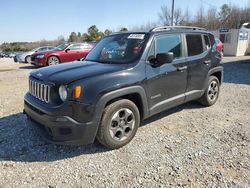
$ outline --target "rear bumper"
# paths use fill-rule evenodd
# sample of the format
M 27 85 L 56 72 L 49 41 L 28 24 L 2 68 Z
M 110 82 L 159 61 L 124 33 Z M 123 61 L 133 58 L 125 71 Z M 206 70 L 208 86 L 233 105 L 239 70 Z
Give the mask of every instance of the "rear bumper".
M 76 121 L 69 116 L 65 115 L 59 116 L 57 111 L 53 116 L 53 112 L 47 112 L 43 110 L 45 109 L 40 109 L 29 101 L 25 97 L 24 106 L 24 110 L 28 118 L 28 125 L 36 127 L 36 128 L 46 141 L 57 144 L 68 145 L 84 145 L 89 144 L 94 142 L 98 127 L 99 123 L 96 119 L 90 122 L 85 123 L 81 123 Z M 65 106 L 65 111 L 68 111 L 70 107 Z M 60 111 L 64 109 L 60 109 Z

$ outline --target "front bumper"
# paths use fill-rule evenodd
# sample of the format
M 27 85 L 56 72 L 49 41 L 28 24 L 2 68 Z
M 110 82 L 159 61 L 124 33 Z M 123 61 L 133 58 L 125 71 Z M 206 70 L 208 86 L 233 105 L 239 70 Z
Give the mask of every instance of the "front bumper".
M 30 101 L 26 94 L 24 102 L 24 110 L 28 118 L 28 124 L 31 126 L 35 126 L 39 131 L 45 140 L 49 142 L 57 144 L 70 145 L 83 145 L 93 143 L 98 129 L 99 122 L 96 117 L 91 122 L 81 123 L 64 114 L 58 116 L 58 111 L 63 111 L 68 112 L 71 106 L 65 106 L 60 109 L 55 111 L 56 112 L 50 111 L 46 112 L 46 110 L 42 109 L 38 106 L 36 106 L 34 102 Z
M 31 64 L 38 66 L 46 66 L 46 62 L 45 58 L 41 59 L 33 58 L 30 60 L 32 61 Z

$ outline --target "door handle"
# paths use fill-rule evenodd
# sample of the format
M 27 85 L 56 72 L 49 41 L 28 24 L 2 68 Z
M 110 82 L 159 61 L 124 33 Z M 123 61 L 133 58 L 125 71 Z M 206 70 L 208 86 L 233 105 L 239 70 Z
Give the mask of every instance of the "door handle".
M 179 67 L 178 66 L 177 71 L 181 71 L 182 72 L 187 69 L 187 66 L 182 66 L 184 67 Z
M 203 62 L 205 65 L 209 65 L 211 62 L 211 60 L 206 60 Z

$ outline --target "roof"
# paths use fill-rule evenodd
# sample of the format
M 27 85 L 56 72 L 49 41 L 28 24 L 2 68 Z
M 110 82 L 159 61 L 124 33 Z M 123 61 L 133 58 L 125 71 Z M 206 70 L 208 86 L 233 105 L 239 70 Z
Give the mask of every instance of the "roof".
M 188 26 L 159 26 L 161 27 L 156 27 L 151 29 L 149 32 L 153 32 L 166 31 L 179 30 L 183 30 L 198 31 L 207 31 L 205 30 L 207 29 L 203 28 Z

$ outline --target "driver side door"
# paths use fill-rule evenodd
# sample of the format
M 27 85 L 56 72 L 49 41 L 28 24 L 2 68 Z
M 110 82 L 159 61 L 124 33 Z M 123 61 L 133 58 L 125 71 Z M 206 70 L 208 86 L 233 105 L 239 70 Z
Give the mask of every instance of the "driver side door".
M 67 48 L 64 52 L 61 58 L 62 61 L 65 62 L 69 62 L 77 60 L 82 58 L 81 53 L 82 49 L 81 51 L 81 45 L 79 44 L 73 44 Z
M 155 37 L 152 43 L 151 48 L 149 52 L 148 57 L 152 56 L 156 57 L 157 54 L 162 53 L 166 53 L 171 52 L 174 54 L 174 58 L 173 62 L 156 67 L 155 67 L 149 62 L 146 63 L 146 69 L 148 96 L 148 102 L 150 109 L 151 115 L 158 113 L 164 110 L 180 104 L 184 102 L 185 98 L 185 92 L 187 85 L 187 65 L 185 56 L 184 51 L 185 53 L 183 42 L 183 35 L 179 34 L 168 35 L 164 34 L 165 35 L 159 35 Z

